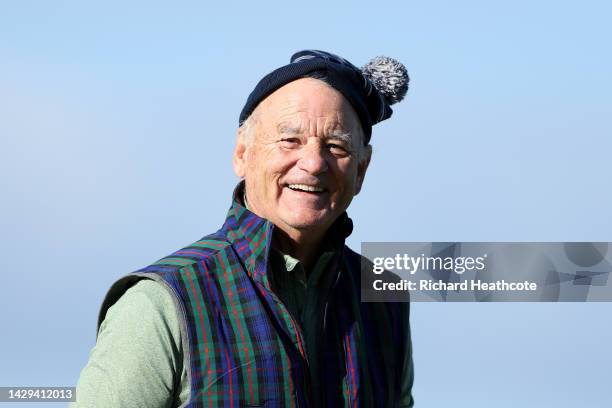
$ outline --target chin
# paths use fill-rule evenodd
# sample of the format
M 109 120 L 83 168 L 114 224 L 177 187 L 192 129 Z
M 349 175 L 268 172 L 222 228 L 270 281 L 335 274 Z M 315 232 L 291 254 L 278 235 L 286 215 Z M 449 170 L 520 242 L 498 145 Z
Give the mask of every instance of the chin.
M 318 211 L 293 211 L 286 217 L 281 217 L 285 223 L 293 228 L 300 230 L 319 229 L 323 227 L 327 227 L 333 223 L 332 214 L 326 213 L 322 213 Z

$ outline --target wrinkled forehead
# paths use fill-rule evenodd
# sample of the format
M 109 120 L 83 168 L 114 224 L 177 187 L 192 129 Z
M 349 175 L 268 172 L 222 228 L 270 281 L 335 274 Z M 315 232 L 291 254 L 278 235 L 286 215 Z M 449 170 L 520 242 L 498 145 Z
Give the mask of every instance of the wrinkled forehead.
M 280 88 L 266 98 L 257 108 L 255 113 L 259 120 L 270 126 L 279 126 L 306 131 L 314 129 L 323 130 L 327 132 L 344 132 L 361 136 L 362 132 L 360 121 L 352 106 L 342 94 L 321 80 L 310 78 L 303 78 L 292 82 Z

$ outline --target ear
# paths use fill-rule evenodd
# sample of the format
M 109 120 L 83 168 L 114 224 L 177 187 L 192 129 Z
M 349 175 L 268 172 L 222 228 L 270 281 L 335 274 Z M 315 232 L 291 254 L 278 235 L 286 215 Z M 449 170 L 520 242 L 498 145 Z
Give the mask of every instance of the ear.
M 240 179 L 244 179 L 246 172 L 246 152 L 247 148 L 243 129 L 239 128 L 237 132 L 236 145 L 233 154 L 232 162 L 235 173 Z
M 365 175 L 371 159 L 372 151 L 372 147 L 369 143 L 365 148 L 365 151 L 363 156 L 358 164 L 356 190 L 355 195 L 359 194 L 361 190 Z

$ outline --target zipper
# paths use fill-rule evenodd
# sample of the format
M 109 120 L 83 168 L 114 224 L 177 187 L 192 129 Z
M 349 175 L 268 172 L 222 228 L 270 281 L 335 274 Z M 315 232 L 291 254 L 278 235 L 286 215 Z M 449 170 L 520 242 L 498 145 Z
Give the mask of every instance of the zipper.
M 261 289 L 269 293 L 276 305 L 281 309 L 280 312 L 286 314 L 292 325 L 298 338 L 298 344 L 301 345 L 302 353 L 300 353 L 306 362 L 306 366 L 302 368 L 302 374 L 305 380 L 307 389 L 305 398 L 306 397 L 307 401 L 312 401 L 312 395 L 310 373 L 310 365 L 303 335 L 300 325 L 297 324 L 295 319 L 291 313 L 280 299 L 274 292 L 265 290 L 263 287 Z M 300 399 L 296 397 L 296 403 L 298 408 L 300 407 Z M 297 397 L 297 391 L 295 396 Z

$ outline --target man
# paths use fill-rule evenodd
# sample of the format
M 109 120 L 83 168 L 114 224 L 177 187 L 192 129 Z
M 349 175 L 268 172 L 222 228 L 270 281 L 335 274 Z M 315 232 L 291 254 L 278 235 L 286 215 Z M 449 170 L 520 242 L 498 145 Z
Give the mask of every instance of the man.
M 219 231 L 118 281 L 110 290 L 100 311 L 98 339 L 77 387 L 77 406 L 138 406 L 157 407 L 180 406 L 227 406 L 314 407 L 359 406 L 410 407 L 413 373 L 407 303 L 360 303 L 360 257 L 343 244 L 353 227 L 345 211 L 361 188 L 371 156 L 370 138 L 372 125 L 391 116 L 390 104 L 402 98 L 407 89 L 407 75 L 402 65 L 383 56 L 361 70 L 333 54 L 310 50 L 294 54 L 289 65 L 279 68 L 261 80 L 248 99 L 242 111 L 233 161 L 235 172 L 241 178 L 224 225 Z

